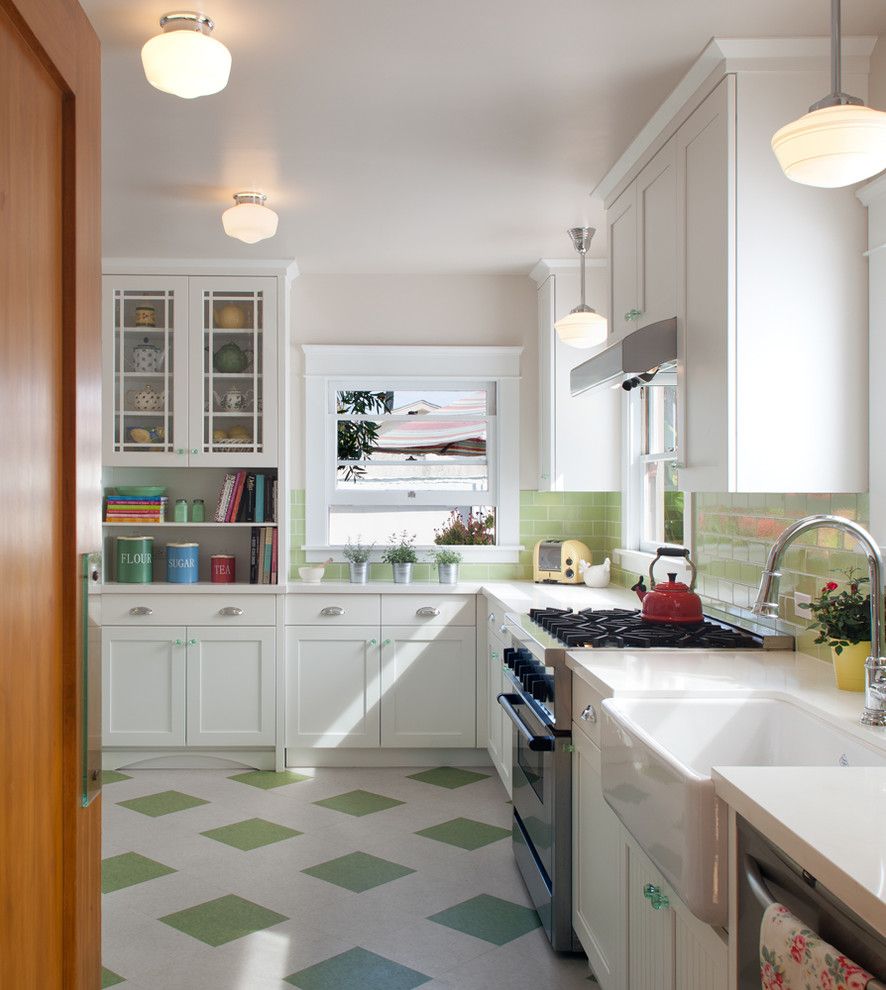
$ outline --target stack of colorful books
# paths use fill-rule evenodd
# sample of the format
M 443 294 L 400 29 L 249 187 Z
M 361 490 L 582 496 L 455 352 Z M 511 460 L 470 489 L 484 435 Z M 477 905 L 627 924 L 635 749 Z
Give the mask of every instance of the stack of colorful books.
M 264 523 L 277 521 L 277 478 L 260 473 L 239 471 L 233 474 L 227 474 L 220 488 L 214 517 L 216 522 L 247 522 Z
M 278 531 L 276 527 L 252 527 L 251 534 L 250 563 L 250 584 L 276 584 L 278 579 Z
M 160 523 L 165 522 L 165 517 L 167 500 L 166 496 L 151 497 L 125 496 L 110 495 L 106 497 L 106 511 L 105 518 L 106 522 L 129 523 Z

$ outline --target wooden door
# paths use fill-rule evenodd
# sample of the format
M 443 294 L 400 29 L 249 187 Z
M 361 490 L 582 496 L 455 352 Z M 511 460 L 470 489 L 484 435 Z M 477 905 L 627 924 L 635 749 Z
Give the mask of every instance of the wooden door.
M 3 430 L 0 434 L 2 557 L 0 607 L 0 764 L 5 772 L 0 805 L 0 987 L 93 990 L 100 983 L 100 798 L 82 806 L 83 644 L 87 634 L 79 617 L 85 612 L 79 555 L 100 547 L 100 45 L 80 7 L 72 0 L 0 0 L 0 393 L 3 403 Z
M 276 631 L 274 627 L 242 627 L 236 628 L 210 626 L 206 627 L 188 627 L 187 664 L 187 745 L 192 746 L 273 746 L 275 742 L 275 709 Z
M 381 684 L 381 746 L 386 747 L 419 748 L 434 747 L 476 747 L 476 636 L 474 627 L 452 626 L 383 626 Z
M 186 641 L 187 629 L 183 626 L 105 626 L 102 631 L 104 697 L 103 702 L 103 744 L 107 746 L 148 747 L 184 746 L 185 742 Z M 229 630 L 229 635 L 240 630 Z
M 380 655 L 378 626 L 339 626 L 335 628 L 304 626 L 291 626 L 286 629 L 285 709 L 286 713 L 285 743 L 287 747 L 333 748 L 338 747 L 378 748 L 379 744 L 379 673 Z

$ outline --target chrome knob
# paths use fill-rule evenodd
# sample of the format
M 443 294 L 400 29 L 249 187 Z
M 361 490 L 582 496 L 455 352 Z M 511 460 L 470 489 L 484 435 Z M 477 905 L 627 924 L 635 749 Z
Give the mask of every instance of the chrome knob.
M 507 626 L 503 623 L 500 627 L 500 631 L 503 635 L 507 633 Z
M 489 613 L 488 617 L 488 621 L 491 623 L 495 623 L 495 614 L 493 613 Z
M 584 709 L 579 716 L 581 720 L 592 723 L 596 723 L 597 719 L 597 714 L 594 705 L 588 704 Z
M 345 615 L 345 609 L 340 606 L 326 606 L 320 610 L 320 615 L 328 617 L 340 617 Z
M 153 614 L 153 610 L 151 607 L 143 606 L 138 606 L 130 609 L 128 613 L 132 616 L 149 616 Z
M 219 609 L 219 615 L 224 616 L 241 616 L 245 613 L 242 608 L 235 606 L 227 606 Z

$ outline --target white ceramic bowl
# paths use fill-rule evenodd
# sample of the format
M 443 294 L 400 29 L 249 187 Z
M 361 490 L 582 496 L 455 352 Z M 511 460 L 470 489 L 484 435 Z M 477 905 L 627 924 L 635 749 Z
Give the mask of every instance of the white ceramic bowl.
M 299 575 L 302 581 L 306 583 L 320 583 L 323 577 L 325 570 L 323 566 L 303 566 L 298 568 Z

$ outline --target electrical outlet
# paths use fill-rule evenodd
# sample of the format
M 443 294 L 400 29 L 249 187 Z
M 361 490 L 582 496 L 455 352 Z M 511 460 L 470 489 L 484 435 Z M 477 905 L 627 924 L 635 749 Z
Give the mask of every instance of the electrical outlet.
M 801 605 L 810 605 L 812 596 L 798 592 L 794 592 L 794 612 L 799 618 L 811 619 L 811 614 L 808 609 L 800 608 Z

